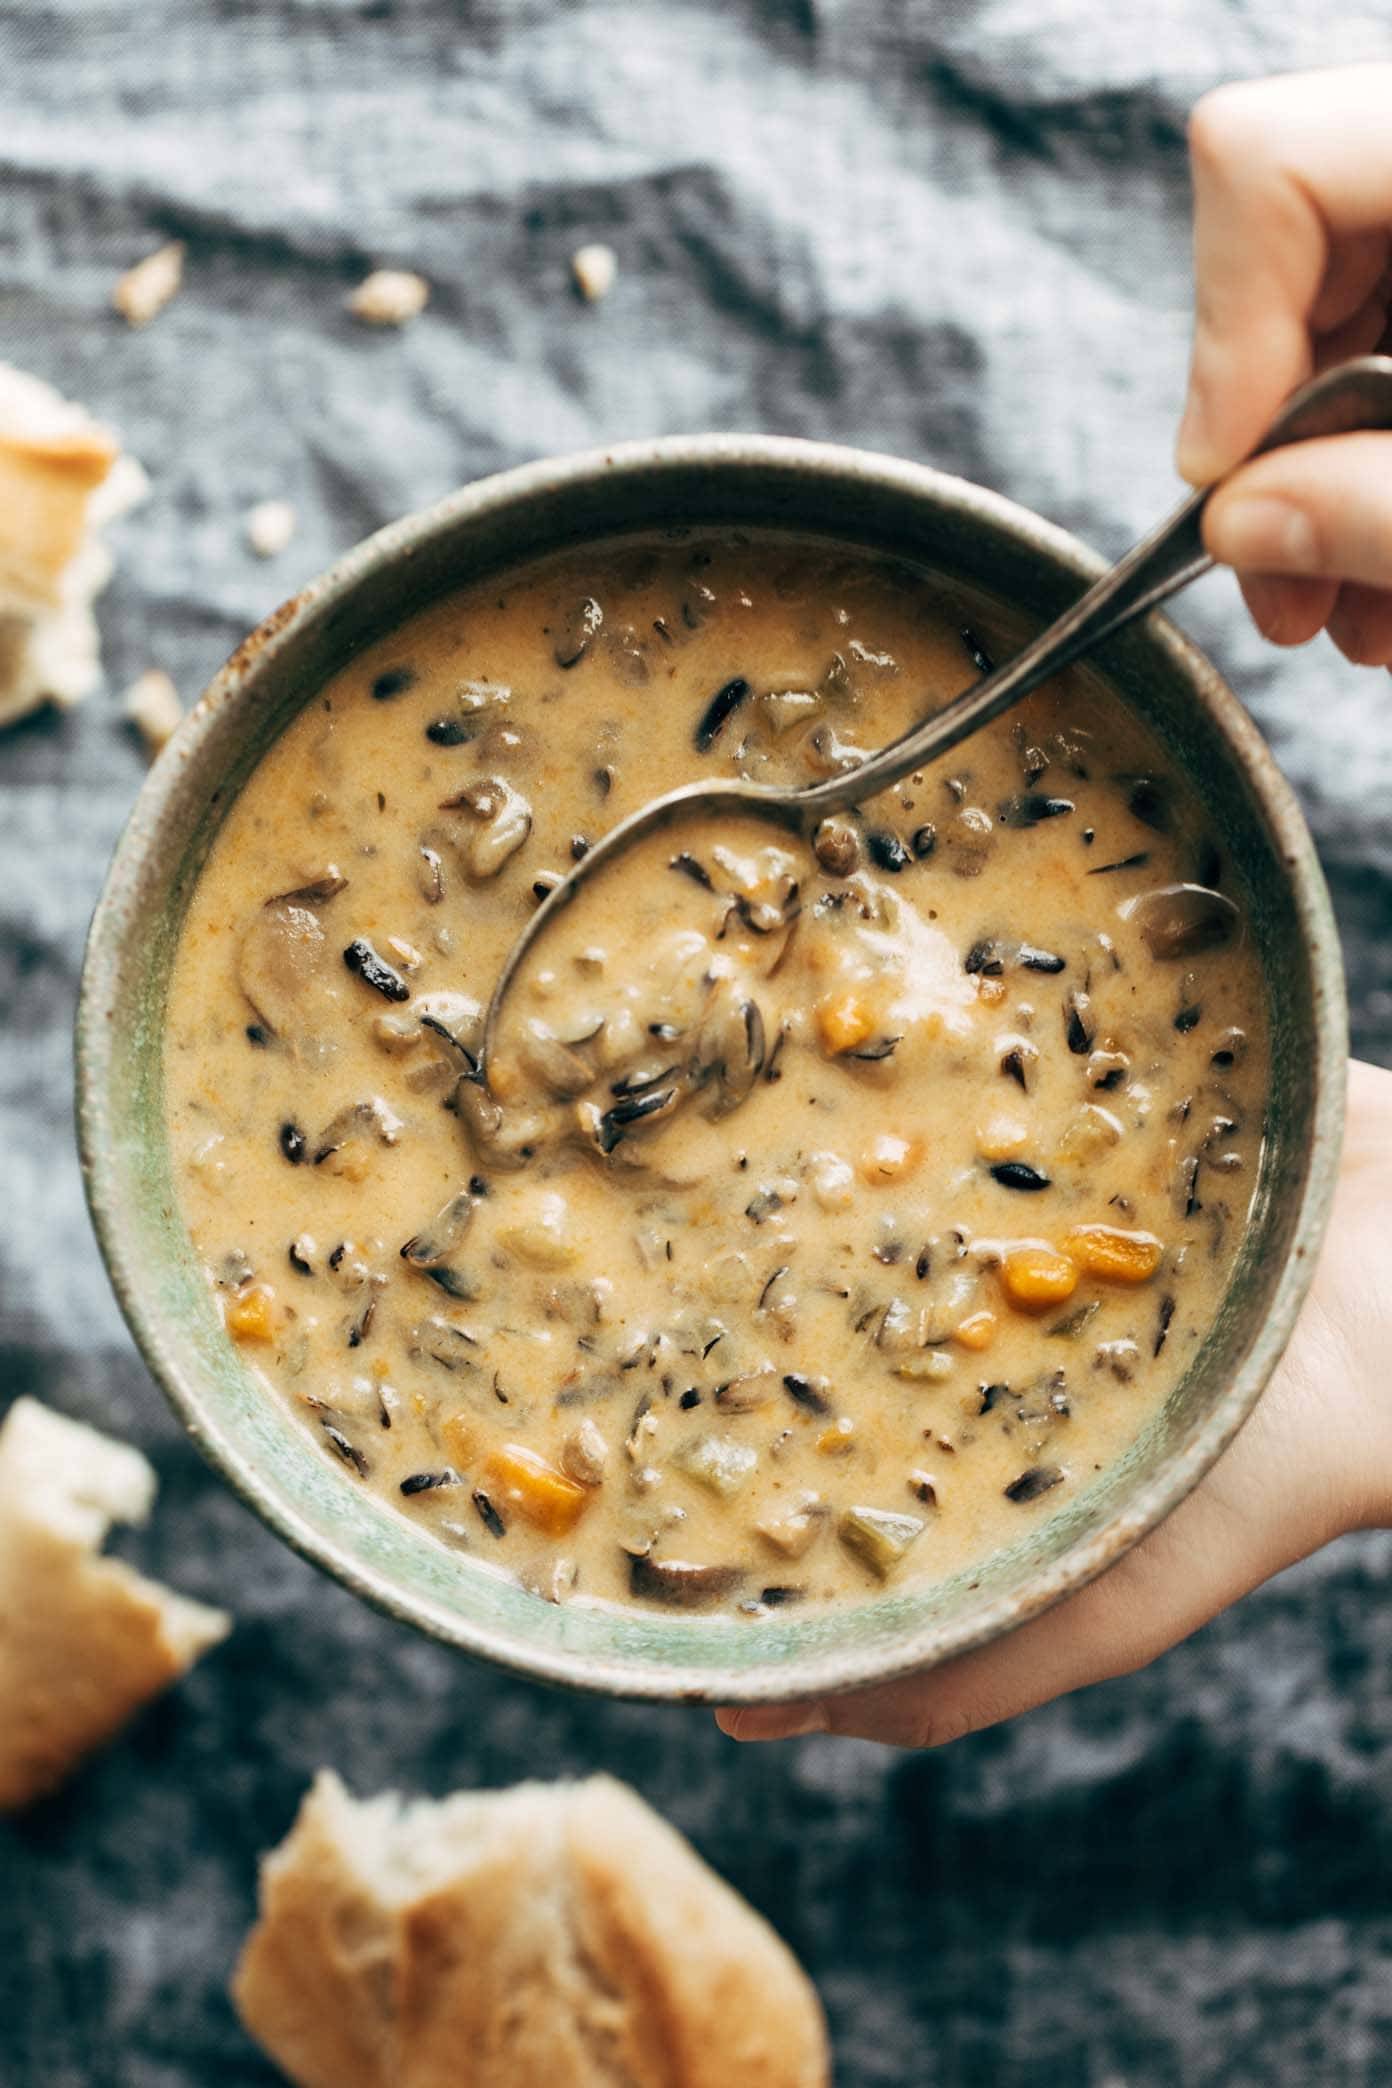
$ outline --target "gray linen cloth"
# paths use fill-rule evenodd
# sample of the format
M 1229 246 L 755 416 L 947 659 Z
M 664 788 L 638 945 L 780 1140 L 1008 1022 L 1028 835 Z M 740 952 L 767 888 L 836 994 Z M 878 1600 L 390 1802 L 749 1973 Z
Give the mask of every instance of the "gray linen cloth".
M 1186 2088 L 1385 2083 L 1392 2072 L 1392 1697 L 1391 1539 L 1346 1539 L 1151 1669 L 930 1757 L 820 1740 L 740 1751 L 701 1714 L 570 1700 L 471 1667 L 370 1612 L 281 1548 L 200 1465 L 137 1360 L 108 1291 L 84 1212 L 71 1134 L 69 1027 L 84 928 L 143 767 L 113 693 L 149 664 L 167 667 L 190 700 L 239 637 L 283 596 L 376 525 L 479 474 L 537 454 L 666 430 L 772 428 L 920 457 L 991 484 L 1115 553 L 1173 499 L 1170 437 L 1182 392 L 1189 310 L 1186 109 L 1217 80 L 1392 52 L 1385 8 L 1237 0 L 241 0 L 0 0 L 0 354 L 43 374 L 117 426 L 153 476 L 153 497 L 116 530 L 121 570 L 101 609 L 111 687 L 74 715 L 33 720 L 0 739 L 0 1402 L 24 1390 L 140 1442 L 161 1470 L 159 1515 L 129 1554 L 238 1616 L 232 1641 L 51 1803 L 0 1830 L 0 2080 L 9 2088 L 251 2088 L 275 2077 L 233 2020 L 225 1980 L 253 1907 L 255 1853 L 282 1835 L 312 1769 L 329 1761 L 363 1792 L 391 1782 L 429 1791 L 603 1767 L 633 1779 L 781 1929 L 822 1986 L 846 2084 Z M 1357 1049 L 1392 1062 L 1392 691 L 1321 643 L 1293 657 L 1263 646 L 1220 576 L 1180 609 L 1254 710 L 1314 823 L 1346 938 Z M 116 274 L 166 237 L 188 242 L 186 289 L 148 331 L 130 332 L 107 308 Z M 344 292 L 376 262 L 419 268 L 434 286 L 429 311 L 405 333 L 370 334 L 343 314 Z M 249 555 L 240 518 L 263 497 L 294 501 L 300 533 L 272 565 Z M 606 302 L 587 309 L 567 282 L 571 250 L 595 238 L 616 248 L 621 274 Z

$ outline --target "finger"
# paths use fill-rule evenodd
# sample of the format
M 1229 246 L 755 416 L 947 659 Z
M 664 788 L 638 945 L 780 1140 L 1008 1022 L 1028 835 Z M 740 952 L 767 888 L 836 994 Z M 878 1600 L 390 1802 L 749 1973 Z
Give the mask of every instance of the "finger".
M 1141 1545 L 1073 1597 L 991 1645 L 927 1673 L 808 1704 L 744 1707 L 717 1712 L 722 1730 L 738 1740 L 782 1739 L 822 1731 L 909 1747 L 938 1746 L 1023 1713 L 1062 1694 L 1143 1666 L 1264 1576 L 1265 1562 L 1254 1564 L 1251 1531 L 1244 1516 L 1230 1513 L 1223 1490 L 1211 1481 Z
M 1182 1622 L 1157 1632 L 1151 1597 L 1151 1575 L 1137 1552 L 1063 1604 L 988 1647 L 932 1671 L 812 1704 L 748 1707 L 716 1714 L 722 1729 L 733 1738 L 748 1741 L 790 1738 L 817 1730 L 911 1748 L 942 1745 L 1015 1716 L 1090 1683 L 1114 1677 L 1146 1662 L 1184 1632 Z
M 1324 278 L 1309 316 L 1310 329 L 1318 334 L 1330 333 L 1343 325 L 1382 289 L 1388 254 L 1387 231 L 1380 229 L 1343 239 L 1335 245 L 1326 266 Z M 1392 218 L 1392 202 L 1387 213 Z
M 1349 359 L 1378 351 L 1384 342 L 1389 320 L 1389 292 L 1381 283 L 1374 296 L 1349 318 L 1331 331 L 1315 337 L 1313 363 L 1315 371 L 1322 371 Z
M 1357 433 L 1295 444 L 1252 461 L 1215 492 L 1204 514 L 1204 541 L 1213 558 L 1245 573 L 1290 574 L 1360 582 L 1371 587 L 1392 587 L 1392 433 Z
M 1196 320 L 1189 395 L 1178 447 L 1179 469 L 1193 483 L 1208 483 L 1249 454 L 1284 397 L 1312 371 L 1310 332 L 1331 267 L 1334 244 L 1385 231 L 1392 211 L 1392 137 L 1385 117 L 1392 93 L 1392 66 L 1371 65 L 1221 88 L 1198 103 L 1189 128 L 1195 199 Z M 1337 296 L 1353 294 L 1336 283 Z
M 1378 1354 L 1379 1225 L 1392 1151 L 1392 1073 L 1355 1062 L 1349 1068 L 1348 1132 L 1338 1193 L 1319 1273 L 1289 1348 L 1253 1415 L 1198 1489 L 1156 1530 L 1097 1581 L 1009 1636 L 942 1668 L 817 1704 L 748 1707 L 716 1713 L 722 1729 L 740 1739 L 771 1739 L 824 1730 L 903 1745 L 937 1745 L 1039 1705 L 1048 1698 L 1143 1665 L 1266 1578 L 1351 1528 L 1387 1526 L 1388 1421 Z M 1348 1309 L 1345 1295 L 1350 1264 L 1362 1315 Z M 1363 1384 L 1366 1418 L 1346 1397 Z M 1332 1296 L 1322 1290 L 1328 1272 L 1338 1272 Z
M 749 1707 L 717 1713 L 722 1729 L 739 1740 L 768 1740 L 819 1731 L 910 1747 L 939 1746 L 1024 1713 L 1054 1698 L 1143 1667 L 1277 1571 L 1368 1519 L 1360 1504 L 1364 1464 L 1380 1462 L 1342 1441 L 1337 1390 L 1350 1379 L 1350 1332 L 1310 1297 L 1298 1333 L 1255 1412 L 1199 1488 L 1133 1550 L 1080 1592 L 1000 1640 L 939 1668 L 813 1704 Z M 1392 1076 L 1380 1075 L 1376 1083 L 1392 1127 Z M 1364 1126 L 1356 1143 L 1379 1143 Z
M 1248 610 L 1261 633 L 1273 644 L 1292 647 L 1308 643 L 1326 626 L 1339 594 L 1338 582 L 1248 572 L 1240 576 L 1240 585 Z
M 1392 592 L 1349 583 L 1342 587 L 1328 621 L 1329 636 L 1349 660 L 1357 665 L 1392 666 Z
M 793 1738 L 829 1730 L 826 1709 L 819 1702 L 794 1704 L 762 1705 L 716 1709 L 715 1716 L 717 1724 L 729 1737 L 743 1741 L 774 1740 Z

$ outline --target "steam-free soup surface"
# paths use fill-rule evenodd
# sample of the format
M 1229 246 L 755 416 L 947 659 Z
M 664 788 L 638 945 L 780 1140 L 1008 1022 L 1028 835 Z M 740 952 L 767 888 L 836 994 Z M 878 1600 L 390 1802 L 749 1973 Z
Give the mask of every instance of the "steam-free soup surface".
M 487 1087 L 476 1078 L 480 1011 L 506 951 L 554 875 L 651 794 L 701 774 L 807 781 L 849 766 L 962 687 L 1005 636 L 909 570 L 785 538 L 682 534 L 566 555 L 446 599 L 358 658 L 305 706 L 232 806 L 189 906 L 170 997 L 164 1074 L 181 1206 L 233 1342 L 343 1476 L 472 1561 L 514 1572 L 547 1596 L 760 1612 L 775 1604 L 863 1598 L 884 1583 L 959 1569 L 1058 1510 L 1135 1440 L 1191 1362 L 1225 1289 L 1257 1178 L 1266 1072 L 1261 982 L 1238 891 L 1199 803 L 1115 694 L 1067 676 L 940 764 L 803 840 L 754 822 L 686 822 L 601 876 L 562 917 L 517 985 Z

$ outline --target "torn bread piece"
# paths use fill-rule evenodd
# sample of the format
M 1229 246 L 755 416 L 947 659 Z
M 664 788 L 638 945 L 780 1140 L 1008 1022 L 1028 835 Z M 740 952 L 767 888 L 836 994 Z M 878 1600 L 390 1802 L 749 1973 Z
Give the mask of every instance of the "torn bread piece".
M 69 706 L 88 694 L 100 679 L 98 636 L 90 605 L 110 577 L 113 562 L 98 537 L 99 529 L 146 495 L 148 482 L 138 463 L 121 453 L 115 436 L 41 380 L 0 362 L 0 726 L 49 701 Z
M 629 1788 L 606 1777 L 406 1803 L 391 1793 L 356 1802 L 333 1773 L 320 1772 L 288 1838 L 262 1862 L 260 1912 L 235 1976 L 233 1995 L 245 2025 L 300 2088 L 635 2088 L 821 2088 L 830 2079 L 825 2026 L 815 1989 L 775 1932 Z
M 11 1406 L 0 1429 L 0 1810 L 20 1807 L 55 1787 L 79 1761 L 228 1633 L 231 1618 L 140 1576 L 126 1564 L 98 1556 L 112 1522 L 142 1523 L 156 1493 L 154 1472 L 141 1453 L 22 1396 Z

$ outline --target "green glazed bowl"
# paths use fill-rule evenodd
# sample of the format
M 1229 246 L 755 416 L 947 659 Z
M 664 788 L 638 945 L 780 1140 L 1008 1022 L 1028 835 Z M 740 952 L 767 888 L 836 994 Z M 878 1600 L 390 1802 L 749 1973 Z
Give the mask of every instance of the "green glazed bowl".
M 140 1350 L 198 1446 L 255 1511 L 292 1546 L 380 1608 L 463 1650 L 539 1680 L 628 1696 L 735 1704 L 812 1696 L 876 1682 L 956 1656 L 1022 1623 L 1101 1573 L 1187 1495 L 1243 1424 L 1285 1346 L 1310 1279 L 1332 1195 L 1342 1126 L 1347 1030 L 1337 936 L 1308 831 L 1260 736 L 1211 664 L 1159 614 L 1111 642 L 1094 666 L 1152 727 L 1195 783 L 1247 888 L 1266 984 L 1274 1070 L 1258 1196 L 1232 1283 L 1209 1337 L 1163 1411 L 1123 1459 L 1058 1511 L 1029 1518 L 1018 1541 L 965 1574 L 874 1595 L 851 1607 L 730 1618 L 550 1604 L 486 1567 L 448 1551 L 339 1474 L 284 1408 L 258 1388 L 228 1339 L 178 1214 L 163 1123 L 162 1030 L 170 967 L 190 893 L 229 803 L 266 747 L 306 700 L 355 652 L 443 592 L 560 546 L 677 522 L 789 528 L 907 559 L 1017 625 L 1049 620 L 1103 569 L 1099 557 L 1045 522 L 991 493 L 922 466 L 834 447 L 775 438 L 710 436 L 662 440 L 528 466 L 481 482 L 369 539 L 272 615 L 233 655 L 151 772 L 121 840 L 89 934 L 78 1023 L 78 1116 L 87 1194 L 110 1276 Z

